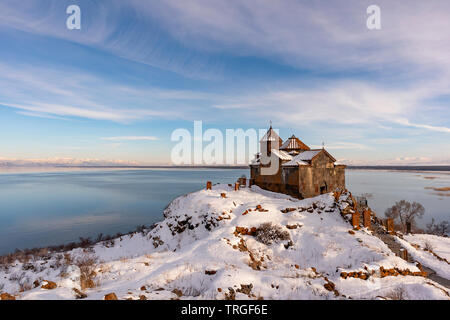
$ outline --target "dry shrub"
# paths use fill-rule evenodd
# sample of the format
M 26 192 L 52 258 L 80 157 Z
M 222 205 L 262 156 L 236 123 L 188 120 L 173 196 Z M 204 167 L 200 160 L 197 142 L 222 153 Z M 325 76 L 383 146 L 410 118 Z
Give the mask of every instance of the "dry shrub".
M 449 234 L 450 230 L 450 223 L 447 221 L 443 221 L 439 223 L 436 223 L 434 218 L 433 217 L 431 223 L 427 224 L 426 227 L 426 233 L 441 236 L 446 236 Z
M 386 299 L 387 298 L 391 300 L 404 300 L 407 298 L 405 289 L 402 287 L 398 287 L 386 295 Z
M 272 223 L 263 223 L 257 228 L 255 233 L 255 237 L 258 241 L 267 245 L 271 245 L 273 242 L 277 243 L 281 241 L 290 240 L 290 235 L 287 231 L 282 229 L 279 225 L 272 225 Z
M 72 258 L 70 253 L 64 253 L 64 263 L 68 266 L 72 264 L 73 262 Z
M 428 251 L 432 252 L 434 248 L 432 244 L 430 243 L 432 242 L 427 241 L 426 240 L 424 244 L 425 246 L 424 248 Z
M 75 261 L 75 265 L 79 267 L 80 271 L 80 285 L 82 290 L 95 287 L 99 284 L 95 280 L 97 274 L 95 271 L 97 268 L 98 259 L 95 255 L 87 254 L 81 257 L 80 257 Z

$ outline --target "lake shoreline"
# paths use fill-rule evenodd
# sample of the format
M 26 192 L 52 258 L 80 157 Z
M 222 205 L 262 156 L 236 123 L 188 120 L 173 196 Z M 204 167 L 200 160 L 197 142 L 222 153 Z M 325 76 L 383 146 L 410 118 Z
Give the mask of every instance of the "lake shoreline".
M 135 169 L 131 168 L 72 168 L 60 167 L 56 169 L 43 168 L 16 173 L 12 172 L 0 174 L 0 209 L 3 213 L 0 217 L 0 254 L 12 252 L 16 249 L 41 247 L 78 242 L 79 237 L 95 239 L 99 233 L 115 235 L 119 233 L 126 233 L 140 225 L 151 225 L 161 220 L 161 213 L 174 198 L 204 188 L 206 181 L 232 183 L 242 175 L 248 175 L 248 171 L 244 169 L 237 170 L 205 168 L 176 168 L 172 169 L 156 168 Z M 450 173 L 437 171 L 422 173 L 420 171 L 352 169 L 347 171 L 347 188 L 357 195 L 368 195 L 369 205 L 381 217 L 387 209 L 400 200 L 416 201 L 424 205 L 427 211 L 424 219 L 418 222 L 423 229 L 433 216 L 438 222 L 448 219 L 449 192 L 445 191 L 450 185 Z

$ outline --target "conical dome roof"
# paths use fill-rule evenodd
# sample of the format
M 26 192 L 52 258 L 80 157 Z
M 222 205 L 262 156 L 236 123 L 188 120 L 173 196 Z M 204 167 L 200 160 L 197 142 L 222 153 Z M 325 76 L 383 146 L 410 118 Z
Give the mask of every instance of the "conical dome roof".
M 279 136 L 272 128 L 272 126 L 271 126 L 261 140 L 261 142 L 274 141 L 281 140 L 282 143 L 282 139 Z
M 289 151 L 298 151 L 302 150 L 306 151 L 311 149 L 294 135 L 293 134 L 290 138 L 283 143 L 280 149 L 282 150 Z

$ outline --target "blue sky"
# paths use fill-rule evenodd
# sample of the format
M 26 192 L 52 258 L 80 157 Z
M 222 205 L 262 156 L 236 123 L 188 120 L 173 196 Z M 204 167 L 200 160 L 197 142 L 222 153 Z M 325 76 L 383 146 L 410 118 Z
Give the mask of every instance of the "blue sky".
M 170 164 L 171 132 L 179 127 L 193 130 L 193 120 L 202 120 L 205 128 L 231 129 L 266 128 L 271 119 L 284 139 L 294 133 L 308 145 L 320 146 L 323 140 L 335 158 L 354 164 L 450 164 L 450 3 L 446 1 L 308 1 L 167 0 L 163 1 L 128 0 L 90 1 L 70 0 L 24 1 L 1 0 L 0 5 L 0 160 L 51 159 L 55 162 L 71 159 L 94 159 L 145 164 Z M 381 6 L 382 30 L 368 30 L 366 8 L 372 4 Z M 79 5 L 82 13 L 81 30 L 68 30 L 66 8 L 72 4 Z

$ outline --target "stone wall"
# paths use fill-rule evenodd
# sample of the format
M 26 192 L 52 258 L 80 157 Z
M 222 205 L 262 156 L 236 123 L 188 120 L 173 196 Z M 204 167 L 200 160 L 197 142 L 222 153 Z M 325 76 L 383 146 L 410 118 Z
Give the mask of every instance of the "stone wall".
M 279 162 L 279 169 L 277 173 L 273 175 L 261 175 L 259 166 L 251 166 L 251 174 L 252 183 L 264 189 L 275 192 L 287 194 L 300 199 L 307 198 L 334 191 L 336 188 L 345 189 L 345 166 L 341 165 L 334 165 L 333 160 L 328 157 L 325 153 L 321 153 L 313 160 L 310 166 L 288 167 L 282 167 L 282 161 Z

